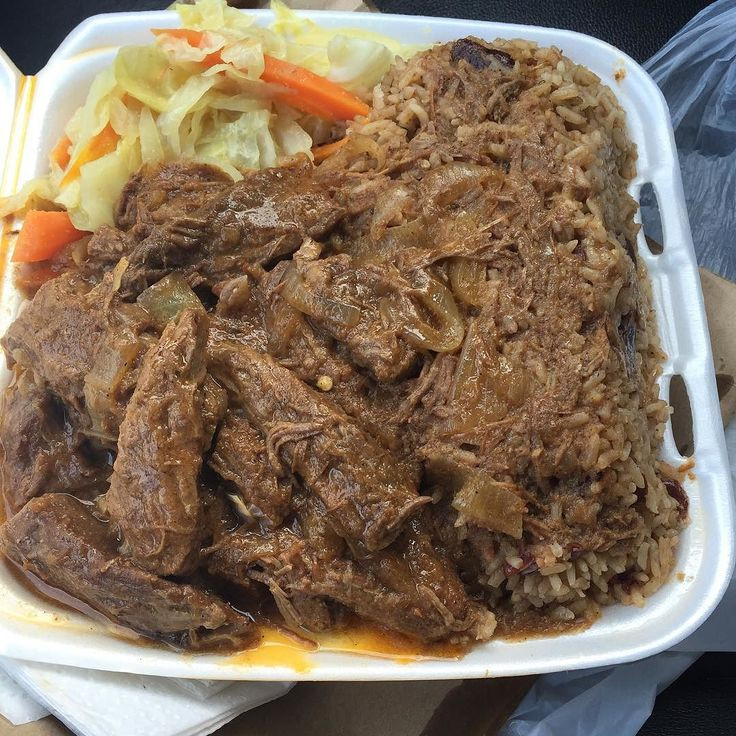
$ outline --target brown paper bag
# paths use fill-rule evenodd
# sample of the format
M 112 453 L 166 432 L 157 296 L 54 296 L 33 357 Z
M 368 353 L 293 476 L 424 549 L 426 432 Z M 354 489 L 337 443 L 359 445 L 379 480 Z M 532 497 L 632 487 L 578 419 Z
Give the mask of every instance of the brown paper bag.
M 720 406 L 724 426 L 730 421 L 736 410 L 736 388 L 733 383 L 736 372 L 736 338 L 731 321 L 731 315 L 736 314 L 736 284 L 722 278 L 705 269 L 700 269 L 701 285 L 703 290 L 713 355 Z M 693 451 L 692 416 L 686 390 L 683 381 L 674 379 L 670 386 L 670 403 L 673 408 L 672 425 L 676 446 L 682 456 L 690 456 Z

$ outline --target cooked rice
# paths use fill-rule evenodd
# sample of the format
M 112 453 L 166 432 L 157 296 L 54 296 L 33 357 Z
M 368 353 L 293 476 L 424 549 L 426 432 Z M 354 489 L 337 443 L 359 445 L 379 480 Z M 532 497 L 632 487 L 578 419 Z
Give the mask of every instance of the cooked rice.
M 514 612 L 540 609 L 559 622 L 590 617 L 602 605 L 614 602 L 639 605 L 666 581 L 672 570 L 684 514 L 662 483 L 668 471 L 656 461 L 669 411 L 667 404 L 658 398 L 657 380 L 664 355 L 660 347 L 645 266 L 638 259 L 636 288 L 623 288 L 629 263 L 626 253 L 636 241 L 638 227 L 632 220 L 638 206 L 626 190 L 635 173 L 636 147 L 627 137 L 624 113 L 611 90 L 591 71 L 570 61 L 557 48 L 540 48 L 529 42 L 496 40 L 493 45 L 511 55 L 528 83 L 502 122 L 487 121 L 475 126 L 465 125 L 459 115 L 449 119 L 459 144 L 483 137 L 485 163 L 504 164 L 522 139 L 565 165 L 567 184 L 544 194 L 546 207 L 562 214 L 554 223 L 555 246 L 562 255 L 584 251 L 586 264 L 580 266 L 579 298 L 607 312 L 636 310 L 636 377 L 633 390 L 622 373 L 620 356 L 610 349 L 606 360 L 582 385 L 578 410 L 567 417 L 567 426 L 582 440 L 564 449 L 582 469 L 596 474 L 591 490 L 603 510 L 633 509 L 643 523 L 633 539 L 621 539 L 606 549 L 578 554 L 555 543 L 534 546 L 537 571 L 526 572 L 528 539 L 518 541 L 505 534 L 492 532 L 495 553 L 485 565 L 482 580 L 493 607 L 509 601 Z M 401 179 L 420 179 L 427 170 L 453 160 L 452 146 L 440 142 L 428 111 L 438 102 L 425 54 L 405 62 L 400 60 L 373 93 L 374 112 L 366 122 L 352 125 L 352 131 L 377 141 L 385 155 L 384 170 L 396 171 Z M 540 383 L 550 379 L 545 361 L 530 358 L 526 366 Z M 538 110 L 532 126 L 514 113 L 521 108 Z M 444 89 L 443 104 L 452 105 L 454 90 Z M 362 159 L 353 164 L 354 171 L 364 170 L 371 165 Z M 457 523 L 461 537 L 469 533 L 461 517 Z M 514 350 L 514 341 L 504 344 L 504 353 Z M 559 519 L 563 511 L 558 506 L 550 512 Z

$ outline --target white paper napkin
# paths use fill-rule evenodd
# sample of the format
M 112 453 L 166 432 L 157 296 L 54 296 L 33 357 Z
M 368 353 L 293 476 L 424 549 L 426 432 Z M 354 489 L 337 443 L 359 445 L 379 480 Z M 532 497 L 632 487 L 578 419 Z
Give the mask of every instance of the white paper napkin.
M 185 690 L 178 680 L 98 671 L 0 658 L 0 668 L 38 703 L 31 703 L 4 678 L 0 679 L 0 711 L 13 723 L 29 722 L 46 714 L 40 704 L 80 736 L 204 736 L 216 730 L 240 714 L 283 695 L 290 690 L 294 683 L 265 682 L 211 683 L 187 682 Z M 14 711 L 6 707 L 6 690 L 8 703 L 15 702 Z
M 12 724 L 17 726 L 37 720 L 48 715 L 48 711 L 26 694 L 24 690 L 9 677 L 4 671 L 0 669 L 0 714 Z

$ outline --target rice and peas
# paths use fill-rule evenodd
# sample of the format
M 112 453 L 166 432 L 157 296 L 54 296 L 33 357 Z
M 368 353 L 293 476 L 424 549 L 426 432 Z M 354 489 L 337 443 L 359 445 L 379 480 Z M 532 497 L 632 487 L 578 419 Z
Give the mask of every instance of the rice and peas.
M 526 526 L 521 541 L 495 532 L 490 535 L 495 553 L 484 565 L 480 578 L 492 603 L 509 605 L 515 614 L 539 608 L 560 622 L 595 618 L 600 606 L 617 602 L 640 605 L 666 581 L 673 568 L 679 536 L 687 516 L 687 501 L 677 480 L 677 472 L 656 459 L 670 411 L 665 401 L 660 400 L 657 381 L 665 355 L 660 348 L 648 277 L 643 262 L 634 255 L 638 226 L 632 220 L 638 206 L 626 191 L 636 169 L 636 147 L 627 137 L 625 115 L 611 90 L 592 72 L 568 59 L 557 48 L 541 48 L 531 42 L 496 40 L 492 46 L 508 53 L 529 79 L 523 103 L 535 110 L 532 125 L 515 125 L 513 109 L 502 124 L 491 122 L 496 142 L 485 146 L 498 165 L 508 165 L 510 146 L 536 148 L 539 156 L 548 155 L 564 167 L 565 175 L 554 189 L 543 192 L 557 248 L 580 255 L 585 263 L 576 270 L 580 281 L 574 299 L 597 305 L 602 313 L 635 314 L 635 381 L 630 384 L 615 349 L 583 383 L 577 406 L 567 417 L 569 427 L 585 440 L 574 449 L 572 463 L 592 480 L 589 492 L 598 499 L 601 512 L 627 512 L 628 532 L 597 551 L 536 540 L 532 560 Z M 434 110 L 432 70 L 420 60 L 398 61 L 373 92 L 373 111 L 368 120 L 354 123 L 351 130 L 370 137 L 387 151 L 398 150 L 409 137 L 423 153 L 415 169 L 399 175 L 411 178 L 451 160 L 452 153 L 444 151 L 429 119 Z M 470 140 L 484 131 L 464 129 L 462 119 L 454 119 L 456 140 Z M 525 369 L 539 373 L 542 380 L 554 380 L 539 361 L 529 360 Z M 548 511 L 550 519 L 560 520 L 565 511 L 553 500 Z M 633 259 L 636 277 L 633 285 L 626 286 L 625 272 Z M 469 533 L 461 512 L 455 524 L 460 538 Z M 503 345 L 508 354 L 518 349 L 516 341 Z

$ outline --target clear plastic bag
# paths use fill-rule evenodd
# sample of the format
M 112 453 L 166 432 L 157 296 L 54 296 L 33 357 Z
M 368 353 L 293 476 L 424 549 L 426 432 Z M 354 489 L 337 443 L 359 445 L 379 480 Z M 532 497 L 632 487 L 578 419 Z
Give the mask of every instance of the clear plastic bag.
M 641 661 L 614 667 L 550 674 L 539 678 L 502 730 L 498 736 L 634 736 L 652 712 L 655 697 L 690 666 L 698 658 L 699 654 L 667 652 Z
M 688 211 L 697 256 L 700 264 L 726 278 L 736 279 L 736 2 L 732 0 L 719 0 L 706 8 L 694 18 L 655 55 L 643 65 L 663 91 L 669 106 L 677 144 Z M 661 243 L 661 227 L 653 211 L 653 202 L 642 200 L 642 215 L 646 233 Z

